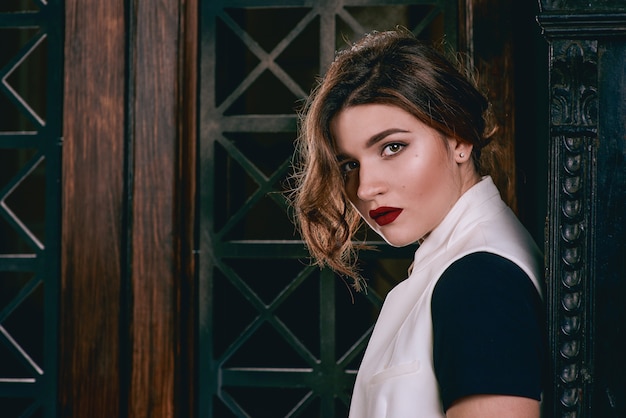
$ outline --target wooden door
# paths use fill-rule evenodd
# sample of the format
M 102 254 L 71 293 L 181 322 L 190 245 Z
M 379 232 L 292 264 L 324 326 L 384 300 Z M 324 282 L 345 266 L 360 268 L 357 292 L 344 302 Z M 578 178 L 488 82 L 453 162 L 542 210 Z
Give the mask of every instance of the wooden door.
M 187 397 L 192 396 L 188 370 L 193 344 L 186 327 L 192 322 L 190 293 L 193 289 L 191 228 L 194 214 L 191 194 L 194 186 L 195 106 L 195 63 L 197 2 L 173 0 L 95 1 L 65 0 L 65 65 L 64 70 L 62 224 L 59 381 L 59 417 L 192 417 Z

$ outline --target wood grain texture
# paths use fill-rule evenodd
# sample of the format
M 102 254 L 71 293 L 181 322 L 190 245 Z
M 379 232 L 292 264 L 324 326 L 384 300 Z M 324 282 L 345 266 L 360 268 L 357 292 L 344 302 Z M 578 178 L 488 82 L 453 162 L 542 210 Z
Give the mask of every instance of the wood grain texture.
M 107 2 L 67 0 L 66 8 L 65 82 L 63 172 L 63 214 L 60 382 L 59 400 L 62 416 L 100 418 L 120 417 L 153 418 L 192 416 L 193 404 L 193 258 L 193 212 L 196 109 L 197 0 L 167 0 L 156 2 L 141 0 Z
M 177 193 L 179 80 L 179 30 L 181 18 L 179 0 L 166 0 L 162 1 L 136 0 L 134 4 L 135 18 L 132 19 L 130 36 L 132 84 L 130 102 L 132 116 L 131 137 L 133 150 L 132 163 L 132 264 L 130 282 L 132 293 L 130 340 L 132 346 L 128 416 L 135 418 L 174 417 L 176 400 L 176 372 L 179 332 L 179 298 L 180 280 L 178 256 L 179 225 L 177 219 Z
M 124 9 L 122 0 L 100 1 L 65 0 L 66 9 L 63 173 L 61 270 L 59 396 L 61 416 L 74 417 L 118 417 L 120 412 L 119 381 L 119 313 L 123 196 L 124 81 Z

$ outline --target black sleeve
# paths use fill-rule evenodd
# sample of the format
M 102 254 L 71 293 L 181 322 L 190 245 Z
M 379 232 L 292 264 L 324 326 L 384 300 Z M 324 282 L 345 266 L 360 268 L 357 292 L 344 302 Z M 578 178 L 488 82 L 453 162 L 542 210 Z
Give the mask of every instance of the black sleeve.
M 494 254 L 481 252 L 468 255 L 452 264 L 439 279 L 432 296 L 433 350 L 434 369 L 440 388 L 444 410 L 448 409 L 454 401 L 466 396 L 478 394 L 495 394 L 520 396 L 540 400 L 547 357 L 543 305 L 537 291 L 528 276 L 516 265 L 510 261 Z

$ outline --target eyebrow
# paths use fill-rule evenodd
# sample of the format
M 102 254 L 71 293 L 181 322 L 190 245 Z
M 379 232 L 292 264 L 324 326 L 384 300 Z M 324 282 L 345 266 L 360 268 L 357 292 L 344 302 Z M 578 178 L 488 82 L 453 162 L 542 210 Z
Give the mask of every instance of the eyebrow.
M 365 145 L 367 149 L 371 147 L 385 138 L 390 135 L 397 133 L 405 133 L 409 132 L 409 131 L 397 128 L 392 128 L 385 130 L 374 135 L 368 140 Z
M 385 130 L 375 134 L 367 140 L 365 144 L 365 149 L 370 148 L 390 135 L 397 133 L 406 133 L 410 131 L 398 128 L 391 128 L 386 130 Z M 343 154 L 338 154 L 336 159 L 340 162 L 350 158 Z

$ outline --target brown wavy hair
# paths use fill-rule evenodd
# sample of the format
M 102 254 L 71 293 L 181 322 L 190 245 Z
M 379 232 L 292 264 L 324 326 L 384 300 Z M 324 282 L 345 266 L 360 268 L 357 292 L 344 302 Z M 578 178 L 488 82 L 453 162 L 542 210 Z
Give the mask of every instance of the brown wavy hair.
M 452 63 L 442 51 L 417 39 L 407 30 L 370 33 L 346 50 L 339 52 L 325 75 L 314 88 L 302 110 L 294 164 L 296 185 L 290 196 L 299 229 L 311 255 L 320 266 L 328 266 L 338 273 L 353 278 L 357 290 L 361 289 L 361 281 L 356 266 L 356 251 L 361 245 L 352 240 L 361 223 L 360 217 L 345 195 L 344 182 L 337 161 L 334 142 L 330 130 L 331 121 L 342 109 L 362 104 L 385 104 L 399 107 L 442 134 L 442 138 L 453 138 L 473 145 L 472 160 L 479 174 L 487 174 L 494 166 L 494 161 L 481 161 L 481 152 L 488 143 L 494 130 L 490 126 L 489 104 L 486 98 L 476 87 L 473 80 L 458 63 Z

